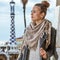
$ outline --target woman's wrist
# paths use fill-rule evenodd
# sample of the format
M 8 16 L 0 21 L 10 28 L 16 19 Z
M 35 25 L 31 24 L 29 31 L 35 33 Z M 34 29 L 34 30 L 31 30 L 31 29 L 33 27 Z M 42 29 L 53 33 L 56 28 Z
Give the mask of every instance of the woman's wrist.
M 44 59 L 45 60 L 49 59 L 48 58 L 48 54 L 47 53 L 41 57 Z

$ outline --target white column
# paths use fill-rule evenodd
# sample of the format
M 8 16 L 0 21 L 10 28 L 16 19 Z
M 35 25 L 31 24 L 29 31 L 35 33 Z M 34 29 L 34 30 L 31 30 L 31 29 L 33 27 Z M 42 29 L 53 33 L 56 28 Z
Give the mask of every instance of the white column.
M 60 0 L 56 0 L 56 7 L 57 5 L 56 10 L 55 16 L 56 14 L 56 20 L 58 20 L 58 26 L 57 30 L 56 43 L 56 49 L 58 56 L 58 60 L 60 60 Z
M 58 20 L 58 25 L 57 30 L 56 43 L 56 49 L 58 56 L 58 60 L 60 60 L 60 6 L 57 4 L 58 5 L 55 10 L 55 17 L 56 19 L 54 20 Z
M 57 21 L 58 19 L 58 24 L 57 31 L 56 42 L 56 46 L 59 47 L 60 47 L 60 6 L 57 6 L 55 11 L 56 19 Z

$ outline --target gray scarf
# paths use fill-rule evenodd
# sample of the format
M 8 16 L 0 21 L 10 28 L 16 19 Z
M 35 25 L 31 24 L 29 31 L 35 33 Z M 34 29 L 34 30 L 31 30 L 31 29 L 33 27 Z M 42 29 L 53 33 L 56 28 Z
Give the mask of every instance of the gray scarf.
M 40 24 L 36 25 L 35 26 L 33 22 L 29 23 L 31 24 L 26 28 L 26 30 L 23 37 L 24 41 L 24 45 L 28 45 L 30 49 L 33 48 L 31 49 L 36 49 L 37 48 L 38 40 L 41 40 L 38 38 L 42 38 L 43 36 L 43 34 L 45 31 L 48 36 L 46 42 L 46 49 L 50 43 L 51 35 L 51 23 L 47 20 L 43 20 Z

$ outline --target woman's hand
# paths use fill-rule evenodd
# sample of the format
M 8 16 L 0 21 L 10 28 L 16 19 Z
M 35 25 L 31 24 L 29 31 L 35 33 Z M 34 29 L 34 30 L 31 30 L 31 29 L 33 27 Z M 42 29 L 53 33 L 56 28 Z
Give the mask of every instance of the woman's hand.
M 47 55 L 46 51 L 42 48 L 40 48 L 40 55 L 43 59 L 47 59 Z

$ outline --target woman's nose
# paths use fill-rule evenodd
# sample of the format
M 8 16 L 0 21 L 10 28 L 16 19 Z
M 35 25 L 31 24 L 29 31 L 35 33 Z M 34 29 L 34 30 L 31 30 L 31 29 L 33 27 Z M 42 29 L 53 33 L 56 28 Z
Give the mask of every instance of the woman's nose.
M 31 14 L 32 15 L 33 15 L 32 11 Z
M 31 11 L 31 15 L 33 15 L 33 11 Z

